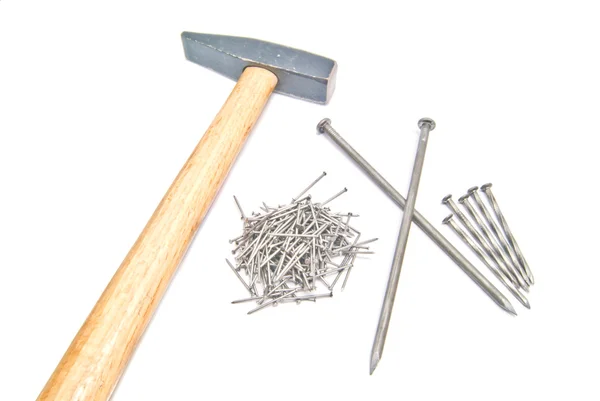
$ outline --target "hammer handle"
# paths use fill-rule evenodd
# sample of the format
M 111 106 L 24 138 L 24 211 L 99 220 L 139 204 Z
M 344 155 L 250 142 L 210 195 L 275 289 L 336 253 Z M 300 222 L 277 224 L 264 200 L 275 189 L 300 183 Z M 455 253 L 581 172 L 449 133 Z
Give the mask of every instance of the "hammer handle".
M 139 237 L 106 288 L 77 334 L 39 396 L 38 401 L 103 401 L 109 398 L 193 237 L 214 199 L 253 126 L 259 117 L 277 82 L 276 76 L 265 69 L 250 67 L 244 71 L 234 89 L 165 195 Z

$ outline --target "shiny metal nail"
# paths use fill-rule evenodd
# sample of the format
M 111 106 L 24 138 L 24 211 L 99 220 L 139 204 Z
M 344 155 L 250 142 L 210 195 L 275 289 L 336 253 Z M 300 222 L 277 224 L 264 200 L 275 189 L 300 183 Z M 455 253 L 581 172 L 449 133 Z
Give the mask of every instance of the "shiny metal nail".
M 308 191 L 315 185 L 324 177 L 325 177 L 327 173 L 325 172 L 323 172 L 320 176 L 307 187 L 298 195 L 292 199 L 293 202 L 297 202 L 296 200 L 298 199 Z
M 464 226 L 479 245 L 483 248 L 488 256 L 493 259 L 507 277 L 509 277 L 514 285 L 520 286 L 518 279 L 515 275 L 505 264 L 498 255 L 497 256 L 490 246 L 488 246 L 484 238 L 475 228 L 464 213 L 459 208 L 452 198 L 452 195 L 447 195 L 442 199 L 442 203 L 446 205 Z
M 534 284 L 535 280 L 527 262 L 526 261 L 521 250 L 518 245 L 507 223 L 505 218 L 501 211 L 497 201 L 493 194 L 491 190 L 492 184 L 488 183 L 481 186 L 481 191 L 485 194 L 489 201 L 501 225 L 509 243 L 511 245 L 523 267 L 525 268 L 527 275 L 530 279 L 530 283 Z
M 298 290 L 296 289 L 295 289 L 289 293 L 286 293 L 263 304 L 253 309 L 247 313 L 249 315 L 254 313 L 272 304 L 274 304 L 279 300 L 288 297 L 292 294 L 293 294 Z
M 243 219 L 247 218 L 246 217 L 238 200 L 236 196 L 233 196 L 235 202 L 240 212 L 242 220 Z
M 530 310 L 530 305 L 527 299 L 510 280 L 495 263 L 485 252 L 453 219 L 454 215 L 449 215 L 444 219 L 442 223 L 448 225 L 479 258 L 488 268 L 515 297 L 526 307 Z
M 321 206 L 324 206 L 329 203 L 343 194 L 348 191 L 347 188 L 345 188 L 321 204 Z
M 250 295 L 256 295 L 251 288 L 245 281 L 239 273 L 237 269 L 230 263 L 228 259 L 225 259 L 227 263 L 234 272 L 240 281 L 248 291 L 249 291 Z
M 390 273 L 382 306 L 371 354 L 370 369 L 370 374 L 373 374 L 382 356 L 393 309 L 394 303 L 404 257 L 415 211 L 415 207 L 420 180 L 430 131 L 434 130 L 436 126 L 435 122 L 429 118 L 422 118 L 418 123 L 420 131 L 417 150 L 412 171 L 406 203 L 398 237 Z
M 520 287 L 527 291 L 529 284 L 522 278 L 518 267 L 513 264 L 509 257 L 502 249 L 499 243 L 495 239 L 491 231 L 483 221 L 471 203 L 469 194 L 461 196 L 458 200 L 459 202 L 464 207 L 477 226 L 478 226 L 486 241 L 493 251 L 511 271 L 518 282 Z
M 414 221 L 440 249 L 442 249 L 465 273 L 470 278 L 500 307 L 509 313 L 514 314 L 516 313 L 513 307 L 505 296 L 454 247 L 424 216 L 415 211 Z M 363 170 L 368 177 L 402 209 L 404 209 L 406 204 L 406 199 L 359 153 L 332 127 L 330 119 L 326 118 L 319 122 L 317 126 L 317 131 L 326 135 L 349 157 Z
M 531 280 L 527 274 L 525 268 L 520 261 L 518 257 L 502 231 L 481 198 L 478 192 L 479 187 L 475 186 L 466 191 L 474 201 L 481 214 L 487 223 L 498 242 L 501 246 L 505 253 L 509 255 L 513 265 L 518 267 L 521 277 L 526 280 L 529 285 L 532 285 Z

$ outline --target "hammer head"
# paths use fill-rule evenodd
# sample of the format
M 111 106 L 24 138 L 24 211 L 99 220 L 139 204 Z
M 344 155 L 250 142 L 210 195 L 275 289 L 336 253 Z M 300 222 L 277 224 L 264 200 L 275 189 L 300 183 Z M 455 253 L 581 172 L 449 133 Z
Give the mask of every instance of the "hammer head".
M 334 91 L 337 66 L 336 62 L 330 59 L 300 50 L 250 38 L 183 32 L 182 38 L 186 59 L 206 67 L 235 80 L 239 78 L 245 68 L 251 66 L 264 68 L 274 73 L 278 77 L 278 82 L 275 91 L 289 96 L 323 104 L 328 102 Z

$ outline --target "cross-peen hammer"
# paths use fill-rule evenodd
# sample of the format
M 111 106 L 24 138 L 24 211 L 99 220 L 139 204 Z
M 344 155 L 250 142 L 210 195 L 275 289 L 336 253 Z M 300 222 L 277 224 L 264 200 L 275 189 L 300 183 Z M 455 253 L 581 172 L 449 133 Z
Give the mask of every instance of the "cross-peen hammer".
M 327 103 L 333 92 L 335 84 L 336 64 L 333 60 L 299 50 L 253 39 L 183 32 L 182 39 L 187 59 L 237 80 L 236 86 L 183 167 L 72 342 L 39 396 L 38 401 L 101 401 L 109 398 L 202 220 L 210 207 L 233 163 L 273 91 L 318 103 Z

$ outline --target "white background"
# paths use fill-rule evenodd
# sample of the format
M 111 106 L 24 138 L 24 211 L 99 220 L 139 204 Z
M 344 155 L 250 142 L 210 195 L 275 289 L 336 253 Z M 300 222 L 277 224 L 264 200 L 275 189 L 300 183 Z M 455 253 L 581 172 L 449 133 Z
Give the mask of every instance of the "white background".
M 0 16 L 0 401 L 34 400 L 80 326 L 180 168 L 235 83 L 185 60 L 179 36 L 183 30 L 254 37 L 308 50 L 335 59 L 339 65 L 337 91 L 327 107 L 274 95 L 237 161 L 164 298 L 114 394 L 113 400 L 283 399 L 472 400 L 599 399 L 599 284 L 597 201 L 599 80 L 597 1 L 504 1 L 334 2 L 305 0 L 300 2 L 264 1 L 101 1 L 1 1 Z M 402 193 L 406 193 L 417 140 L 416 120 L 426 115 L 435 118 L 438 128 L 431 134 L 417 207 L 481 268 L 485 269 L 439 221 L 448 213 L 439 200 L 449 192 L 459 197 L 468 187 L 490 182 L 536 277 L 528 311 L 510 296 L 519 316 L 513 317 L 502 311 L 416 227 L 411 234 L 383 360 L 373 376 L 368 375 L 369 355 L 402 212 L 326 138 L 315 134 L 315 124 L 324 117 Z M 241 226 L 232 196 L 237 195 L 248 213 L 261 203 L 284 203 L 325 170 L 329 174 L 312 192 L 320 200 L 347 186 L 350 191 L 330 206 L 336 210 L 361 214 L 354 222 L 364 236 L 381 238 L 371 247 L 378 253 L 359 261 L 344 291 L 314 304 L 284 305 L 247 316 L 250 305 L 230 305 L 230 301 L 247 295 L 224 261 Z

